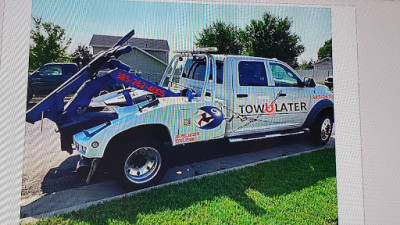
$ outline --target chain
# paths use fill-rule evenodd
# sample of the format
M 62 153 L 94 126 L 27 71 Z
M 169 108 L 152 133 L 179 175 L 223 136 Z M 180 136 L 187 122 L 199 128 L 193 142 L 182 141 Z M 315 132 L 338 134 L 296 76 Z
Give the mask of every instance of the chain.
M 229 118 L 225 118 L 226 121 L 229 122 L 236 118 L 243 122 L 247 121 L 246 123 L 231 131 L 228 132 L 230 133 L 234 133 L 238 130 L 243 128 L 253 123 L 258 121 L 259 122 L 273 123 L 273 121 L 271 120 L 263 120 L 258 118 L 264 114 L 260 114 L 258 115 L 254 118 L 249 117 L 245 115 L 240 114 L 231 109 L 219 102 L 218 102 L 220 105 L 220 107 L 225 109 L 225 110 L 230 112 L 232 116 Z M 274 99 L 271 103 L 272 104 L 270 105 L 275 104 L 276 100 L 281 96 L 282 92 L 282 90 L 280 90 Z

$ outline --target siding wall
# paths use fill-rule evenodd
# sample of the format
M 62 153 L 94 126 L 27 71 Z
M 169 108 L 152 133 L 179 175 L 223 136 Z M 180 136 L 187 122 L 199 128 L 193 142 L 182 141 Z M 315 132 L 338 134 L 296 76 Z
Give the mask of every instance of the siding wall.
M 159 51 L 145 50 L 147 52 L 164 62 L 167 63 L 168 63 L 168 52 L 163 51 Z
M 153 82 L 155 81 L 159 82 L 166 68 L 166 65 L 154 59 L 142 52 L 136 49 L 134 49 L 129 53 L 121 56 L 119 59 L 130 66 L 132 70 L 138 71 L 142 72 L 144 78 L 148 80 Z
M 164 51 L 144 50 L 162 61 L 166 63 L 168 63 L 169 57 L 167 56 L 169 56 L 168 52 Z M 93 49 L 93 53 L 94 55 L 101 51 L 109 49 L 110 48 L 102 47 L 92 47 Z
M 133 70 L 142 72 L 142 76 L 143 78 L 152 82 L 159 82 L 167 66 L 164 64 L 144 53 L 134 48 L 130 53 L 123 55 L 119 58 L 122 62 L 130 66 L 132 71 Z M 168 60 L 168 52 L 149 51 L 145 51 L 158 58 L 158 57 Z M 103 48 L 93 47 L 93 54 L 97 54 L 99 52 L 109 48 Z M 165 60 L 160 59 L 163 61 Z

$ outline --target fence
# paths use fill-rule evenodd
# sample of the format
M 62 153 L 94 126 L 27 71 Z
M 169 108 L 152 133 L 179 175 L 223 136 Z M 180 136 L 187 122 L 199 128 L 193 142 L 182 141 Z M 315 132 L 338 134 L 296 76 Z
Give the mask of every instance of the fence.
M 332 69 L 320 70 L 313 69 L 309 69 L 307 70 L 297 70 L 296 72 L 302 77 L 308 77 L 313 78 L 316 83 L 324 83 L 325 78 L 329 76 L 333 76 L 333 72 Z

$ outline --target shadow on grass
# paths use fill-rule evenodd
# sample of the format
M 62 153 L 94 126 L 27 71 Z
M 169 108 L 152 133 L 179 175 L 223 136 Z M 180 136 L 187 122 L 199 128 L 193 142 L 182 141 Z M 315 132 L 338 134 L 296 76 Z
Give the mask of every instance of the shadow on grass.
M 246 195 L 246 191 L 250 189 L 258 192 L 267 197 L 283 196 L 302 189 L 313 186 L 318 182 L 330 177 L 335 177 L 335 155 L 334 150 L 329 149 L 271 162 L 267 163 L 263 163 L 256 166 L 239 170 L 226 172 L 226 173 L 193 180 L 180 184 L 175 184 L 141 193 L 114 201 L 108 202 L 79 211 L 59 216 L 58 219 L 65 220 L 74 223 L 84 222 L 92 224 L 106 224 L 110 223 L 110 219 L 117 219 L 129 223 L 136 223 L 139 215 L 155 214 L 162 211 L 171 210 L 182 210 L 190 206 L 206 201 L 212 201 L 217 198 L 226 197 L 240 205 L 249 213 L 255 216 L 260 216 L 266 213 L 266 210 L 260 207 Z M 51 218 L 40 222 L 46 224 L 54 222 Z

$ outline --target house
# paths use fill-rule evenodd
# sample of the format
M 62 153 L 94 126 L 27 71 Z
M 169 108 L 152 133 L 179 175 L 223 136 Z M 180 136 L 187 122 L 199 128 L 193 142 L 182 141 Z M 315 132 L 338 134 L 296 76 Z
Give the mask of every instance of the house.
M 332 71 L 332 58 L 324 58 L 319 60 L 315 62 L 314 63 L 314 69 L 317 70 L 327 70 Z
M 132 46 L 133 50 L 129 53 L 122 56 L 118 58 L 123 62 L 131 67 L 131 70 L 141 73 L 144 78 L 153 81 L 159 81 L 165 70 L 168 64 L 169 58 L 169 53 L 170 49 L 167 40 L 152 39 L 138 38 L 132 38 L 126 42 L 127 44 Z M 94 55 L 101 51 L 109 49 L 123 37 L 104 35 L 100 35 L 94 34 L 91 39 L 89 44 L 93 49 L 93 53 Z

